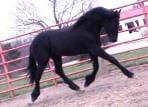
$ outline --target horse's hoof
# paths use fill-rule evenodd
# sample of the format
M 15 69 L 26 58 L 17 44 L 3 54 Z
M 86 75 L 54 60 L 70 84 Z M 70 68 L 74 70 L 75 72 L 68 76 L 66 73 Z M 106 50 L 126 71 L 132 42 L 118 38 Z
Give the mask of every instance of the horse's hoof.
M 35 102 L 36 99 L 37 101 L 37 99 L 40 94 L 40 92 L 38 93 L 33 93 L 31 94 L 31 98 L 32 102 Z
M 84 87 L 88 87 L 91 83 L 91 82 L 86 81 L 84 85 Z
M 80 89 L 80 87 L 76 85 L 72 85 L 70 86 L 69 86 L 72 90 L 79 91 Z
M 38 98 L 36 97 L 31 97 L 32 102 L 36 102 L 34 101 Z
M 88 77 L 87 75 L 85 79 L 86 79 L 84 86 L 85 87 L 87 87 L 93 82 L 95 78 L 92 77 L 92 75 L 88 75 Z
M 134 77 L 134 73 L 130 72 L 129 72 L 127 76 L 129 77 L 127 78 L 133 78 Z

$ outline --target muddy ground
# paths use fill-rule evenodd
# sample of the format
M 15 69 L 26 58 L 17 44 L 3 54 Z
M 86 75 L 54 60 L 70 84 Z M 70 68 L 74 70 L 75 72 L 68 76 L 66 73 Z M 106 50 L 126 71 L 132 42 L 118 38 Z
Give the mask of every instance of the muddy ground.
M 58 84 L 58 86 L 54 86 L 46 88 L 41 90 L 41 94 L 39 98 L 37 99 L 35 103 L 31 103 L 30 94 L 30 93 L 23 95 L 18 96 L 12 99 L 0 102 L 0 107 L 148 107 L 148 67 L 139 67 L 141 68 L 130 69 L 131 71 L 135 73 L 135 75 L 134 79 L 130 79 L 125 76 L 119 71 L 114 71 L 100 75 L 97 76 L 96 80 L 90 87 L 83 89 L 84 79 L 75 80 L 74 82 L 80 86 L 83 90 L 84 91 L 79 92 L 75 92 L 71 90 L 64 84 Z

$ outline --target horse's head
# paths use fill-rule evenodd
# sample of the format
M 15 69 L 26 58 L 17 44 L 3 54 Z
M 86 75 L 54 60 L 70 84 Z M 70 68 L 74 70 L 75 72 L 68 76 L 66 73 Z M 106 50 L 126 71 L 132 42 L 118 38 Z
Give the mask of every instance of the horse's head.
M 85 13 L 84 15 L 80 17 L 78 21 L 74 24 L 73 29 L 81 29 L 86 30 L 91 33 L 98 36 L 98 34 L 99 34 L 102 27 L 104 27 L 104 28 L 107 33 L 110 40 L 110 42 L 116 42 L 117 40 L 118 33 L 119 21 L 120 11 L 115 11 L 101 7 L 96 7 L 98 8 L 95 8 Z
M 117 11 L 119 10 L 114 10 L 116 11 L 109 9 L 107 9 L 102 7 L 99 7 L 95 8 L 91 10 L 85 14 L 85 18 L 89 20 L 85 21 L 88 23 L 86 25 L 90 26 L 89 29 L 95 34 L 101 33 L 100 32 L 101 28 L 103 27 L 108 35 L 110 42 L 116 42 L 118 37 L 119 20 L 120 16 L 120 11 L 122 10 Z
M 108 17 L 106 17 L 102 23 L 102 27 L 103 26 L 105 30 L 108 35 L 110 42 L 116 42 L 118 37 L 118 32 L 119 24 L 120 12 L 121 10 L 117 11 L 112 11 L 112 15 L 111 13 Z

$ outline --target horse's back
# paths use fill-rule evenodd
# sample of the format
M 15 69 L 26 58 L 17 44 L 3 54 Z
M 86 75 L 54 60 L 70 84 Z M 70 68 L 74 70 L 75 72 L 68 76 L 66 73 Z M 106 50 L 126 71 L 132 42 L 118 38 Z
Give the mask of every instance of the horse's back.
M 84 44 L 87 43 L 93 43 L 95 39 L 94 39 L 92 35 L 85 31 L 81 30 L 73 30 L 65 29 L 61 29 L 59 30 L 50 30 L 42 32 L 35 38 L 32 44 L 34 46 L 31 46 L 37 49 L 37 50 L 41 48 L 50 51 L 50 53 L 51 53 L 63 56 L 64 55 L 74 55 L 86 53 L 87 49 L 86 51 Z
M 52 51 L 56 53 L 56 54 L 69 56 L 74 55 L 87 53 L 87 50 L 85 46 L 87 42 L 88 43 L 90 44 L 93 43 L 95 39 L 94 39 L 92 35 L 85 31 L 81 30 L 61 30 L 56 32 L 55 33 L 54 35 L 50 35 L 50 38 L 52 47 Z

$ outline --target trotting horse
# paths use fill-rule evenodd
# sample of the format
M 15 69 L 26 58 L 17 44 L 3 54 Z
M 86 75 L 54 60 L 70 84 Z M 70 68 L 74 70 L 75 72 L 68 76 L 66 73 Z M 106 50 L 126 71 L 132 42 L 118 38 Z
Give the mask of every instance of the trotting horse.
M 54 30 L 49 30 L 39 33 L 33 41 L 30 47 L 30 52 L 28 69 L 29 69 L 30 82 L 33 83 L 35 82 L 35 86 L 31 96 L 33 102 L 37 99 L 40 94 L 40 86 L 39 82 L 42 74 L 49 60 L 49 58 L 53 59 L 55 67 L 55 71 L 64 81 L 71 89 L 76 91 L 80 90 L 79 86 L 78 86 L 64 74 L 62 67 L 62 56 L 69 56 L 81 54 L 89 54 L 90 57 L 93 63 L 93 72 L 90 74 L 86 76 L 86 80 L 84 86 L 86 87 L 90 85 L 95 79 L 99 67 L 98 60 L 98 56 L 104 59 L 109 61 L 117 66 L 127 77 L 132 78 L 134 74 L 121 65 L 114 57 L 108 54 L 101 48 L 100 36 L 100 31 L 102 27 L 105 29 L 111 42 L 116 42 L 117 40 L 119 23 L 120 11 L 116 10 L 116 11 L 109 9 L 108 9 L 101 7 L 97 7 L 87 12 L 82 16 L 81 16 L 75 24 L 67 28 L 60 29 Z

